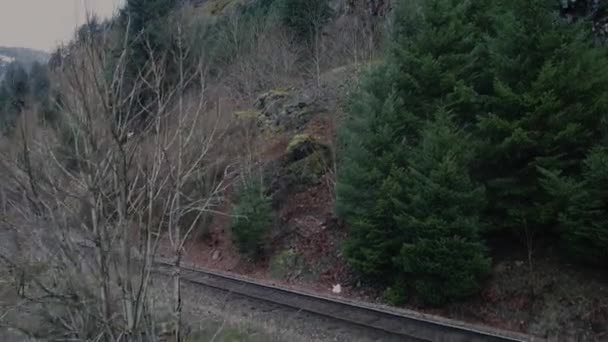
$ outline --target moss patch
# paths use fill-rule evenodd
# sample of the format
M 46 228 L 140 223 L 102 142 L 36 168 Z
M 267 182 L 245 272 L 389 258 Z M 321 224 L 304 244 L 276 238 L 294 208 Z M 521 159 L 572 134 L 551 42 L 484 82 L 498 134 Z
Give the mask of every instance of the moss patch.
M 293 162 L 287 166 L 287 175 L 292 185 L 311 185 L 317 183 L 322 176 L 324 175 L 328 168 L 328 162 L 322 151 L 316 151 L 303 159 Z
M 330 148 L 316 140 L 308 134 L 296 134 L 290 141 L 286 149 L 285 154 L 285 158 L 287 163 L 294 162 L 304 159 L 313 154 L 319 151 L 323 157 L 326 161 L 328 165 L 330 158 Z
M 272 277 L 279 279 L 284 279 L 293 276 L 299 276 L 304 273 L 307 272 L 304 260 L 302 256 L 293 250 L 289 249 L 290 250 L 285 250 L 275 255 L 270 261 L 269 269 Z
M 286 149 L 286 154 L 292 154 L 292 153 L 306 144 L 312 144 L 315 142 L 309 134 L 296 134 L 290 141 Z

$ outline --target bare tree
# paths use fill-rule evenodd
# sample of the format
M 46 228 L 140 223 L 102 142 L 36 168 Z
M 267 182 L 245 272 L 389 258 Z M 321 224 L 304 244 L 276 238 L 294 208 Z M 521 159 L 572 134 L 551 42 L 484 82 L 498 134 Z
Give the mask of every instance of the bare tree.
M 175 341 L 182 341 L 180 267 L 186 241 L 202 222 L 201 218 L 208 213 L 214 213 L 231 178 L 230 163 L 217 163 L 218 147 L 228 123 L 215 112 L 206 111 L 204 63 L 186 64 L 191 51 L 184 45 L 183 26 L 177 26 L 176 48 L 171 51 L 149 51 L 149 59 L 133 79 L 128 80 L 129 39 L 125 36 L 115 57 L 107 53 L 109 44 L 108 36 L 91 34 L 71 47 L 70 56 L 64 61 L 54 80 L 61 95 L 61 127 L 56 131 L 41 129 L 42 134 L 29 134 L 26 124 L 21 127 L 21 140 L 11 142 L 20 146 L 19 151 L 3 151 L 0 157 L 0 174 L 9 184 L 2 189 L 2 203 L 6 214 L 1 226 L 13 232 L 25 243 L 22 250 L 0 256 L 6 267 L 27 274 L 29 289 L 23 291 L 19 305 L 26 305 L 49 325 L 44 333 L 25 327 L 20 329 L 48 338 L 104 341 L 156 341 L 158 328 L 149 295 L 154 261 L 165 234 L 169 237 L 174 263 L 173 279 L 174 289 L 173 308 Z M 174 87 L 166 87 L 167 66 L 169 61 L 178 67 L 178 84 Z M 190 184 L 210 173 L 215 176 L 206 178 L 204 193 L 193 191 Z M 141 104 L 137 95 L 143 89 L 152 94 L 151 103 Z M 44 263 L 44 267 L 32 273 L 30 269 L 35 262 Z M 19 254 L 26 256 L 25 261 L 15 257 Z
M 178 82 L 176 88 L 176 109 L 170 113 L 170 118 L 176 125 L 172 131 L 156 141 L 157 149 L 163 155 L 158 158 L 163 158 L 168 166 L 168 182 L 169 190 L 164 197 L 169 239 L 173 254 L 173 295 L 175 326 L 175 341 L 182 341 L 181 326 L 182 305 L 180 272 L 185 244 L 200 223 L 204 214 L 211 212 L 223 214 L 215 211 L 221 203 L 227 186 L 232 178 L 231 174 L 233 169 L 230 165 L 223 165 L 219 176 L 206 185 L 205 193 L 194 198 L 188 188 L 195 178 L 200 176 L 200 171 L 211 172 L 218 164 L 218 160 L 212 157 L 219 140 L 223 139 L 223 132 L 227 131 L 221 127 L 219 100 L 216 106 L 215 118 L 204 111 L 206 99 L 205 92 L 205 73 L 201 63 L 192 70 L 187 70 L 186 62 L 191 52 L 189 47 L 184 45 L 183 33 L 184 29 L 178 20 L 176 27 L 176 50 L 171 54 L 178 70 Z M 190 97 L 191 101 L 186 98 L 186 91 L 191 88 L 198 89 L 198 93 Z M 161 136 L 158 123 L 155 136 Z M 156 84 L 160 84 L 163 78 L 156 78 Z M 154 87 L 159 91 L 160 87 Z

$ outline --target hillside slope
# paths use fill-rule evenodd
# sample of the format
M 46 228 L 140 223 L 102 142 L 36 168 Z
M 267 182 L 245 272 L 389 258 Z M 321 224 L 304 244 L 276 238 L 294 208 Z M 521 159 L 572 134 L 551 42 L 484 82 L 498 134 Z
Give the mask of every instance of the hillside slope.
M 5 70 L 8 65 L 13 62 L 17 62 L 21 64 L 28 69 L 36 62 L 44 64 L 48 62 L 49 58 L 49 54 L 43 51 L 25 48 L 9 47 L 0 47 L 0 79 L 2 79 Z

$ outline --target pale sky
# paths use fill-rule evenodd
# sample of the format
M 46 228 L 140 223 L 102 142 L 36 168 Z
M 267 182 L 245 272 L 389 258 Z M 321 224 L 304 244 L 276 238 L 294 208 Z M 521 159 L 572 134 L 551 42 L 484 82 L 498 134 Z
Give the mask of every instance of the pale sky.
M 33 48 L 50 52 L 61 42 L 65 42 L 72 38 L 75 29 L 85 21 L 87 11 L 96 13 L 100 17 L 105 18 L 111 16 L 125 0 L 0 0 L 0 46 Z

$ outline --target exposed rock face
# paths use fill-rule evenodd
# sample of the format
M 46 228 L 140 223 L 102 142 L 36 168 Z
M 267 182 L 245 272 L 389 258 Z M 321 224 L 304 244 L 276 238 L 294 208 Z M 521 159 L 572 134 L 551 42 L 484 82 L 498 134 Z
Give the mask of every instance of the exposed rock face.
M 260 113 L 259 119 L 263 127 L 275 129 L 294 130 L 301 129 L 309 120 L 314 115 L 325 111 L 325 109 L 319 105 L 314 96 L 308 93 L 294 93 L 290 90 L 273 90 L 260 95 L 254 105 L 255 109 Z
M 359 71 L 353 66 L 336 68 L 324 74 L 321 78 L 321 87 L 317 86 L 315 81 L 298 88 L 279 89 L 266 92 L 260 95 L 254 103 L 252 108 L 236 112 L 235 115 L 242 118 L 255 118 L 263 129 L 269 129 L 275 131 L 282 131 L 301 132 L 314 116 L 333 113 L 345 106 L 345 102 L 349 97 L 350 92 L 356 84 L 357 76 Z

